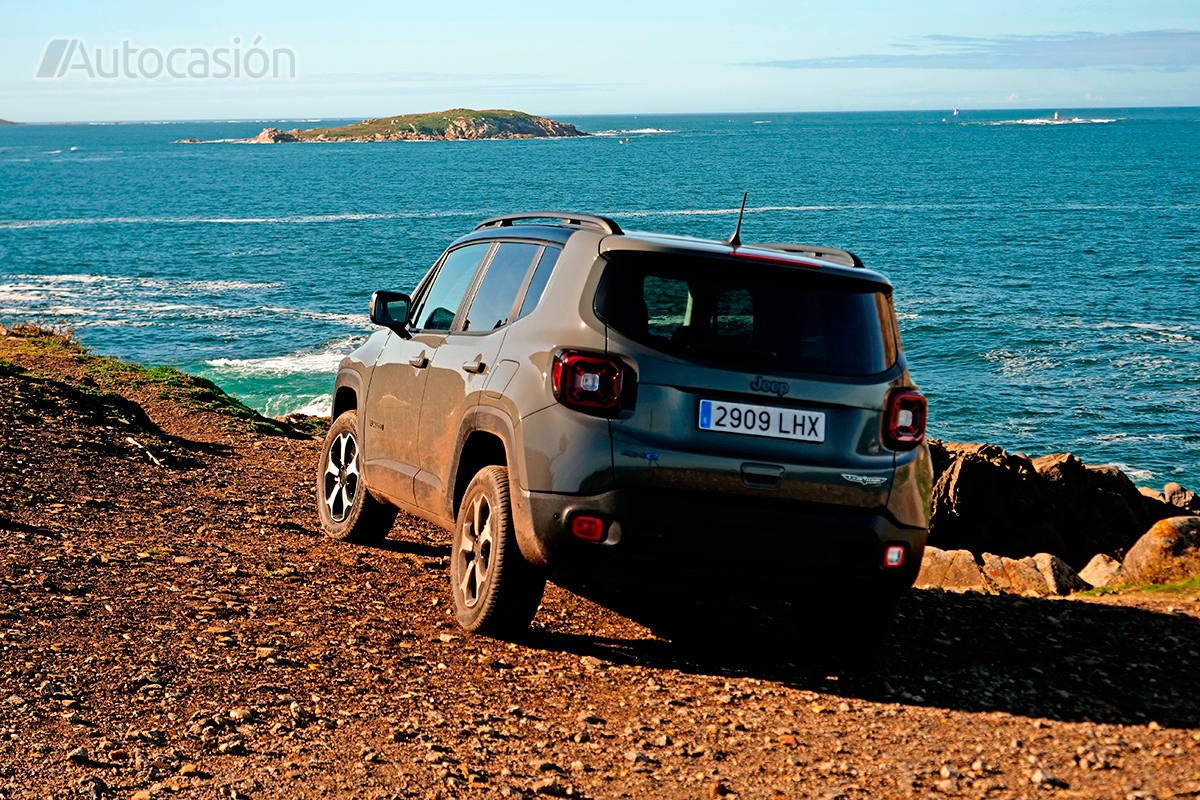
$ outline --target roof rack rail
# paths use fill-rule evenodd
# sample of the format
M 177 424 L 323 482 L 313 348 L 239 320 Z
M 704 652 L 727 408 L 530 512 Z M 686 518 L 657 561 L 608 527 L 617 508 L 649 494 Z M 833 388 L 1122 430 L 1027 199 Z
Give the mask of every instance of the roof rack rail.
M 560 225 L 589 226 L 611 235 L 619 235 L 623 233 L 618 223 L 608 218 L 596 215 L 561 212 L 530 212 L 526 213 L 503 215 L 487 219 L 477 225 L 474 230 L 479 230 L 491 227 L 508 227 L 519 221 L 541 219 L 557 219 Z
M 776 243 L 757 243 L 749 246 L 782 251 L 799 255 L 803 255 L 857 268 L 865 268 L 864 264 L 860 258 L 853 253 L 843 249 L 824 246 L 819 246 L 804 244 Z

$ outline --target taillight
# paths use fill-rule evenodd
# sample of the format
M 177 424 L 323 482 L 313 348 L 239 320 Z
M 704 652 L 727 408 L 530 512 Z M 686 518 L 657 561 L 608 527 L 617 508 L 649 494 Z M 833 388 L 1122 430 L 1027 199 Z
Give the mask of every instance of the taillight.
M 618 359 L 607 355 L 566 350 L 556 353 L 552 366 L 552 387 L 556 399 L 564 405 L 575 410 L 592 415 L 614 417 L 624 408 L 632 407 L 633 394 L 636 388 L 636 377 L 631 368 Z
M 887 400 L 884 425 L 884 443 L 892 450 L 910 450 L 921 444 L 925 435 L 927 419 L 927 400 L 920 392 L 913 389 L 899 389 L 890 393 Z

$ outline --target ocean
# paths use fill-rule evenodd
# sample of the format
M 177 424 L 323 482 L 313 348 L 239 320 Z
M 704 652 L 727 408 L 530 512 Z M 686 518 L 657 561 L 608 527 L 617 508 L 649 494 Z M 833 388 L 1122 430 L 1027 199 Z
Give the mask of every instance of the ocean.
M 745 241 L 800 241 L 848 248 L 891 278 L 912 374 L 931 401 L 930 435 L 951 440 L 989 442 L 1033 455 L 1071 450 L 1087 463 L 1120 465 L 1141 486 L 1173 481 L 1200 488 L 1200 108 L 1014 111 L 589 116 L 560 117 L 597 136 L 556 140 L 253 145 L 235 143 L 175 144 L 177 138 L 228 140 L 256 135 L 261 129 L 343 124 L 354 120 L 268 120 L 0 127 L 0 324 L 28 322 L 68 327 L 95 352 L 202 374 L 265 414 L 327 413 L 336 363 L 371 332 L 366 303 L 373 289 L 411 289 L 449 241 L 487 216 L 523 210 L 561 209 L 610 215 L 626 228 L 723 238 L 732 232 L 743 190 L 750 192 L 742 234 Z

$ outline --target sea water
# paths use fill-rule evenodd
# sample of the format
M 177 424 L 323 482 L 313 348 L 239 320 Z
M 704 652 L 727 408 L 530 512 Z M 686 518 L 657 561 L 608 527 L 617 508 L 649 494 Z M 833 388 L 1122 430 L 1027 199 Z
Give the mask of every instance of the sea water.
M 804 242 L 846 247 L 892 279 L 912 375 L 931 400 L 931 435 L 953 440 L 986 441 L 1030 455 L 1072 450 L 1088 463 L 1117 463 L 1143 486 L 1175 481 L 1200 487 L 1200 109 L 1067 110 L 1046 111 L 934 112 L 564 117 L 594 137 L 554 140 L 249 145 L 235 142 L 266 127 L 308 127 L 317 120 L 0 127 L 0 322 L 65 325 L 95 351 L 149 364 L 169 364 L 205 376 L 266 414 L 328 411 L 336 363 L 370 333 L 366 302 L 373 289 L 411 289 L 449 241 L 491 214 L 561 208 L 610 215 L 624 227 L 723 239 L 732 232 L 742 191 L 749 191 L 743 240 Z M 221 142 L 177 145 L 186 136 Z

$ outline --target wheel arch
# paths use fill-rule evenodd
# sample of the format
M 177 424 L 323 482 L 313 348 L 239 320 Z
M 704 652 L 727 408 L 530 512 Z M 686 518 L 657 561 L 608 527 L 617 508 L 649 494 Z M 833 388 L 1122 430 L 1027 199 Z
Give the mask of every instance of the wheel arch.
M 533 533 L 532 513 L 522 491 L 523 482 L 521 455 L 516 446 L 516 434 L 511 420 L 499 409 L 486 406 L 478 406 L 464 420 L 460 432 L 456 458 L 449 468 L 448 482 L 452 489 L 449 493 L 449 519 L 455 519 L 467 487 L 475 475 L 486 466 L 495 465 L 507 467 L 509 477 L 512 521 L 519 547 L 527 561 L 534 565 L 546 565 L 546 555 Z
M 335 392 L 332 405 L 331 417 L 335 419 L 343 413 L 347 411 L 356 410 L 358 406 L 357 393 L 354 388 L 342 386 L 338 388 Z
M 453 518 L 457 514 L 467 487 L 476 474 L 485 467 L 493 465 L 509 468 L 507 449 L 504 439 L 494 431 L 480 428 L 465 431 L 457 463 L 454 470 L 451 513 Z
M 362 395 L 362 379 L 359 373 L 353 369 L 341 368 L 338 373 L 332 400 L 331 419 L 336 420 L 344 411 L 359 410 L 359 399 Z

